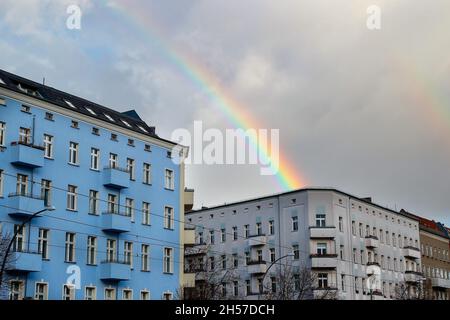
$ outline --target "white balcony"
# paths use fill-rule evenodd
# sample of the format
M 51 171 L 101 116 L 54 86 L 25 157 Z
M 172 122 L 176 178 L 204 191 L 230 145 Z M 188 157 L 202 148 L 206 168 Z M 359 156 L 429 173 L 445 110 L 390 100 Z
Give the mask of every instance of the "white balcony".
M 251 261 L 247 266 L 247 270 L 249 274 L 264 274 L 267 270 L 267 266 L 265 261 Z
M 331 239 L 335 238 L 336 234 L 336 228 L 334 227 L 310 227 L 310 237 L 314 239 L 314 238 L 321 239 Z
M 369 236 L 365 237 L 365 246 L 368 248 L 378 248 L 379 246 L 379 239 L 375 236 Z
M 317 288 L 313 290 L 313 293 L 314 299 L 319 299 L 317 300 L 326 299 L 339 299 L 338 290 L 336 287 L 329 287 L 327 288 Z
M 420 272 L 410 271 L 405 271 L 404 278 L 405 282 L 409 282 L 416 283 L 422 280 L 423 277 L 421 273 Z
M 416 259 L 420 259 L 421 255 L 420 250 L 417 248 L 409 246 L 403 248 L 403 255 L 408 258 Z
M 264 235 L 253 235 L 255 236 L 250 236 L 247 240 L 247 245 L 250 247 L 259 246 L 263 246 L 267 244 L 267 237 Z
M 450 279 L 434 278 L 436 277 L 432 278 L 431 279 L 431 283 L 432 287 L 441 288 L 445 288 L 449 289 L 450 287 Z
M 335 269 L 337 266 L 337 256 L 336 254 L 332 254 L 320 255 L 313 254 L 309 257 L 311 257 L 311 265 L 312 269 Z

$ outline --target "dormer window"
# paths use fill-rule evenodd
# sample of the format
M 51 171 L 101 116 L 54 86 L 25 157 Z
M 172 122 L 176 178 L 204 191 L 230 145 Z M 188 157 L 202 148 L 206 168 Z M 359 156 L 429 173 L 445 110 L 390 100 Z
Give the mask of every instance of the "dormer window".
M 78 109 L 72 104 L 73 103 L 69 101 L 64 99 L 64 102 L 70 107 L 74 109 Z
M 91 114 L 95 116 L 97 115 L 91 108 L 87 107 L 84 108 Z
M 108 114 L 104 113 L 105 116 L 109 121 L 114 122 L 116 121 Z
M 5 84 L 5 83 L 1 77 L 0 79 L 0 84 L 6 85 Z
M 41 95 L 36 89 L 25 86 L 19 83 L 17 84 L 17 88 L 23 92 L 28 94 L 31 95 L 36 96 L 41 98 L 42 97 Z

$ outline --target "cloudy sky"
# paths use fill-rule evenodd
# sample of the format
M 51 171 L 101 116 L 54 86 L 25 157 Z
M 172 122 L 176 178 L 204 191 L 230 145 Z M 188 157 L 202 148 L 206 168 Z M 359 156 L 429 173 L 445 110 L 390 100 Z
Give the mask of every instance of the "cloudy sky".
M 280 129 L 281 154 L 289 159 L 303 178 L 302 185 L 335 187 L 359 196 L 372 196 L 377 203 L 398 209 L 403 208 L 450 224 L 450 56 L 450 39 L 449 34 L 450 4 L 448 0 L 421 1 L 415 0 L 376 1 L 354 0 L 240 0 L 100 1 L 78 0 L 1 0 L 0 5 L 0 68 L 39 81 L 44 77 L 49 85 L 122 111 L 134 108 L 151 125 L 155 125 L 160 136 L 168 138 L 177 127 L 192 130 L 194 120 L 202 120 L 204 128 L 232 128 L 214 100 L 173 58 L 173 53 L 188 57 L 214 78 L 229 95 L 265 129 Z M 274 177 L 260 175 L 258 165 L 219 166 L 191 165 L 187 167 L 187 185 L 196 189 L 196 206 L 216 204 L 282 191 Z M 80 31 L 66 28 L 67 7 L 76 3 L 82 10 Z M 376 4 L 381 10 L 381 30 L 369 30 L 366 25 L 367 7 Z M 134 10 L 122 10 L 124 5 Z

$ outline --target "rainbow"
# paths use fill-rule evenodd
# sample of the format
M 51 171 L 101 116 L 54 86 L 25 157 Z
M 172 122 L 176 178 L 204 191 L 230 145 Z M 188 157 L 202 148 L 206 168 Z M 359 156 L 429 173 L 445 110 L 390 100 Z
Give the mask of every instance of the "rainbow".
M 214 75 L 192 57 L 178 51 L 167 43 L 164 39 L 162 30 L 153 22 L 147 11 L 134 1 L 126 0 L 119 0 L 106 3 L 106 6 L 118 13 L 131 25 L 144 36 L 151 40 L 152 47 L 156 49 L 161 56 L 168 60 L 207 95 L 209 99 L 215 103 L 226 117 L 229 123 L 236 128 L 241 128 L 245 130 L 251 128 L 257 129 L 264 127 L 259 125 L 255 117 L 247 112 L 245 107 L 235 99 L 232 96 Z M 299 173 L 295 166 L 280 152 L 278 168 L 278 172 L 276 175 L 277 182 L 283 191 L 299 188 L 305 185 L 306 181 Z M 269 147 L 259 143 L 256 135 L 251 135 L 249 141 L 251 146 L 257 150 L 262 157 L 265 163 L 271 163 L 269 155 Z

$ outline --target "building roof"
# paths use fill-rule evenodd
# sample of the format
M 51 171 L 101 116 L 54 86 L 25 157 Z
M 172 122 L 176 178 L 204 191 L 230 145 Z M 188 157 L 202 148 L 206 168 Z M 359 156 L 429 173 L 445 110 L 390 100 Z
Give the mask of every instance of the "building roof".
M 426 231 L 445 238 L 450 239 L 450 230 L 444 226 L 444 224 L 423 217 L 410 213 L 403 209 L 401 209 L 401 212 L 407 213 L 411 215 L 412 216 L 416 216 L 419 221 L 419 228 L 424 231 Z
M 176 143 L 159 137 L 156 133 L 154 126 L 148 126 L 139 116 L 134 109 L 122 113 L 88 100 L 82 98 L 30 80 L 0 69 L 0 86 L 19 93 L 27 95 L 36 99 L 44 101 L 60 107 L 66 109 L 115 125 L 137 132 L 141 134 L 167 142 L 175 145 Z
M 305 187 L 307 188 L 302 188 L 279 193 L 238 201 L 230 203 L 227 203 L 210 207 L 202 207 L 201 209 L 193 210 L 189 212 L 185 213 L 186 215 L 200 212 L 210 210 L 217 209 L 250 202 L 264 200 L 291 194 L 299 192 L 316 191 L 329 191 L 339 193 L 350 198 L 354 199 L 379 208 L 383 210 L 386 210 L 399 215 L 418 221 L 419 219 L 418 217 L 409 213 L 405 211 L 397 211 L 380 205 L 373 202 L 371 197 L 358 197 L 332 187 Z

